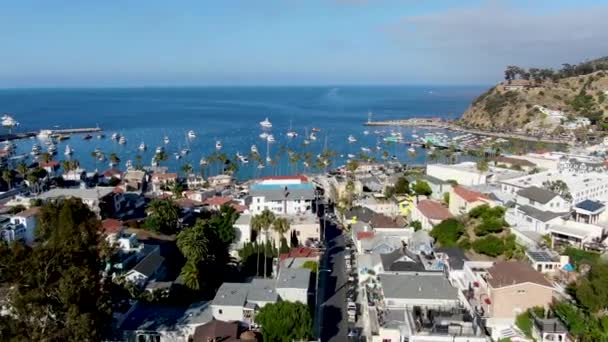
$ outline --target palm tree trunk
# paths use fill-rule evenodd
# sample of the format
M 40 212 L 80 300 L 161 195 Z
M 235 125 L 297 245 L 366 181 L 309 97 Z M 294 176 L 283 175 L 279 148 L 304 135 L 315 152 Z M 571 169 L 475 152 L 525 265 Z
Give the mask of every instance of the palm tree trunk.
M 266 251 L 268 243 L 268 232 L 266 229 L 266 234 L 265 239 L 266 241 L 264 247 L 264 278 L 266 278 L 267 274 L 267 260 Z
M 256 240 L 256 252 L 257 256 L 256 269 L 256 277 L 259 276 L 259 259 L 260 255 L 259 250 L 259 244 Z

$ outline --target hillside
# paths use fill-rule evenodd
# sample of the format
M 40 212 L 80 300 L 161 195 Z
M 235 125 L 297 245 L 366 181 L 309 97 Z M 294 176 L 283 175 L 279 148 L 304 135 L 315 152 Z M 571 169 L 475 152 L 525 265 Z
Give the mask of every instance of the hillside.
M 541 130 L 545 132 L 556 132 L 576 128 L 578 123 L 583 122 L 580 118 L 585 117 L 600 130 L 608 130 L 608 123 L 605 115 L 608 111 L 608 64 L 605 58 L 573 66 L 566 64 L 562 70 L 555 72 L 550 69 L 532 69 L 526 70 L 511 66 L 504 72 L 507 80 L 486 91 L 474 100 L 461 119 L 463 125 L 486 129 L 509 130 L 520 129 L 531 132 Z

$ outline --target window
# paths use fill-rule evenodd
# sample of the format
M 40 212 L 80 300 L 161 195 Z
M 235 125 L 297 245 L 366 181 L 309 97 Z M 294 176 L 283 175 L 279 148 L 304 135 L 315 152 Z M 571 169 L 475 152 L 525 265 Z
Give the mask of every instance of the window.
M 260 203 L 260 198 L 255 199 L 257 200 L 257 203 Z
M 517 290 L 517 293 L 520 294 L 525 294 L 526 292 L 526 290 Z

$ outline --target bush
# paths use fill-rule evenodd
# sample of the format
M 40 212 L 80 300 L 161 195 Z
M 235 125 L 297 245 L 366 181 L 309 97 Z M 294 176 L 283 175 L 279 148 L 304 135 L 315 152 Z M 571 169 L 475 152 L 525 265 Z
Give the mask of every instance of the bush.
M 436 241 L 440 245 L 445 247 L 454 246 L 456 245 L 459 239 L 465 232 L 464 225 L 459 221 L 455 219 L 451 218 L 443 221 L 437 225 L 433 228 L 430 234 Z
M 422 225 L 420 221 L 416 220 L 410 223 L 410 225 L 414 230 L 415 231 L 421 230 L 422 229 Z
M 600 255 L 596 252 L 586 251 L 579 249 L 571 247 L 567 247 L 564 254 L 569 256 L 571 264 L 577 269 L 583 264 L 594 265 L 599 259 Z
M 493 218 L 482 219 L 484 220 L 480 224 L 475 227 L 475 234 L 478 236 L 484 236 L 491 233 L 498 233 L 502 232 L 505 225 L 505 221 L 503 219 Z
M 503 240 L 493 235 L 492 235 L 479 239 L 475 240 L 472 245 L 473 249 L 478 253 L 486 255 L 493 257 L 496 257 L 504 253 L 505 247 Z

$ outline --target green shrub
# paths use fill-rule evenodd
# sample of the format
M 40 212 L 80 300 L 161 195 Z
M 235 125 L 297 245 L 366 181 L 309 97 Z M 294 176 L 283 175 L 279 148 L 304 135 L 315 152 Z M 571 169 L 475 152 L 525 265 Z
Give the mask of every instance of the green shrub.
M 433 228 L 430 234 L 436 241 L 440 245 L 445 247 L 454 246 L 456 245 L 459 239 L 465 232 L 464 225 L 459 221 L 453 218 L 451 218 L 443 221 L 437 225 Z
M 478 253 L 486 255 L 493 257 L 496 257 L 504 253 L 505 247 L 503 240 L 493 235 L 488 236 L 475 240 L 472 245 L 473 249 Z

